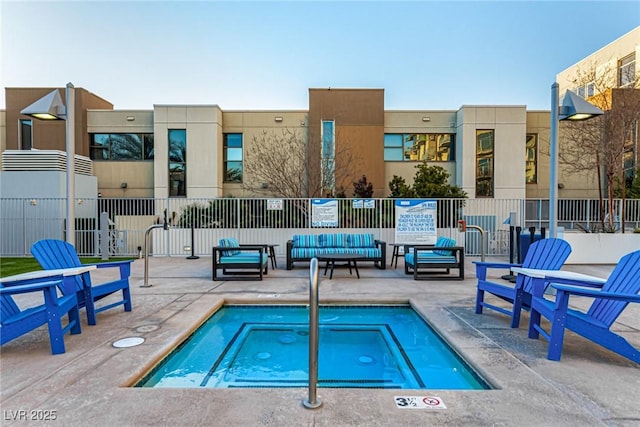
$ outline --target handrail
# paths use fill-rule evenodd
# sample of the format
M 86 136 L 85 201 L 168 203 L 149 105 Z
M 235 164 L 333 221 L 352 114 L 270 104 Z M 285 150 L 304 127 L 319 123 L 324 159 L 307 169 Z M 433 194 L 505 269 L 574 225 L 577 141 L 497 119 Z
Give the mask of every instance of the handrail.
M 139 287 L 151 287 L 152 285 L 148 283 L 149 273 L 149 258 L 148 254 L 149 248 L 149 239 L 151 230 L 158 228 L 163 228 L 168 231 L 168 224 L 166 221 L 162 224 L 155 224 L 148 227 L 145 232 L 144 249 L 144 258 L 145 262 L 144 267 L 144 283 Z
M 475 225 L 468 225 L 467 223 L 466 228 L 469 229 L 473 229 L 479 231 L 481 236 L 481 261 L 484 262 L 485 260 L 485 243 L 486 245 L 485 238 L 485 230 L 479 226 Z
M 310 264 L 309 283 L 310 287 L 309 302 L 309 384 L 308 399 L 303 401 L 304 407 L 308 409 L 315 409 L 321 406 L 322 402 L 317 399 L 318 354 L 319 328 L 319 297 L 318 282 L 319 270 L 317 258 L 312 258 Z

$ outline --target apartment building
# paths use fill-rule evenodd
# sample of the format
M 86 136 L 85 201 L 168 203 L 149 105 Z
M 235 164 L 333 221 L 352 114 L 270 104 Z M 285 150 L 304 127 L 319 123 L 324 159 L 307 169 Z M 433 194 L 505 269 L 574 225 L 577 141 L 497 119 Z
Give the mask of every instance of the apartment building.
M 97 192 L 103 197 L 262 197 L 272 195 L 276 185 L 248 164 L 259 161 L 254 154 L 281 144 L 286 135 L 295 135 L 298 149 L 287 152 L 287 157 L 304 161 L 306 174 L 298 177 L 311 192 L 299 196 L 317 196 L 336 193 L 342 187 L 350 197 L 353 182 L 365 175 L 373 185 L 375 198 L 389 195 L 388 184 L 395 174 L 412 183 L 416 165 L 423 161 L 444 167 L 451 175 L 451 183 L 460 186 L 472 198 L 547 198 L 549 193 L 549 111 L 528 111 L 525 105 L 464 105 L 456 110 L 384 110 L 384 88 L 309 88 L 307 110 L 226 110 L 220 105 L 156 105 L 146 110 L 117 110 L 109 101 L 83 88 L 76 88 L 74 108 L 76 118 L 73 133 L 76 153 L 90 160 L 90 173 L 97 178 Z M 65 121 L 36 120 L 19 112 L 56 88 L 5 88 L 6 110 L 0 116 L 0 142 L 4 153 L 13 150 L 65 150 Z M 615 76 L 613 88 L 627 88 L 637 80 L 636 59 L 640 53 L 640 31 L 639 27 L 557 75 L 561 90 L 572 89 L 588 99 L 593 95 L 588 82 L 576 86 L 585 64 L 603 63 L 594 69 L 611 71 Z M 596 178 L 564 174 L 560 164 L 559 198 L 597 198 Z M 637 131 L 625 158 L 630 174 L 638 165 Z M 3 166 L 4 171 L 19 171 L 21 166 L 13 160 L 11 168 Z M 33 163 L 25 162 L 24 168 L 32 167 Z M 66 104 L 63 88 L 60 93 Z

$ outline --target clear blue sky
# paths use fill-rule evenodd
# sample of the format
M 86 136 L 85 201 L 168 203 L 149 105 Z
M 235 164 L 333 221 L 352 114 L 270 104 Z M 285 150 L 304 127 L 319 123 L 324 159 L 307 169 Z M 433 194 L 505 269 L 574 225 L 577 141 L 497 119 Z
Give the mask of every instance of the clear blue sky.
M 472 104 L 525 105 L 532 110 L 549 109 L 550 87 L 557 73 L 640 25 L 640 1 L 350 1 L 230 2 L 216 1 L 40 2 L 3 0 L 1 7 L 2 42 L 1 87 L 63 87 L 68 81 L 110 100 L 116 109 L 151 109 L 154 104 L 217 104 L 224 109 L 308 109 L 308 88 L 384 88 L 386 110 L 453 109 Z

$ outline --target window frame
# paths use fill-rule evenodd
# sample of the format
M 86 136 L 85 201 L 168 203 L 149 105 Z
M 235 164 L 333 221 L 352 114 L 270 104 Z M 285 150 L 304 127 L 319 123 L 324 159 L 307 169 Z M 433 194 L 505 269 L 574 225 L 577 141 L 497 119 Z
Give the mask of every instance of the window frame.
M 475 146 L 476 150 L 475 163 L 476 178 L 475 189 L 475 198 L 495 198 L 495 159 L 494 155 L 495 151 L 495 129 L 476 129 L 476 139 Z M 482 134 L 490 133 L 490 147 L 485 147 L 480 145 L 486 140 L 480 138 Z M 480 173 L 483 169 L 488 169 L 488 173 Z
M 420 162 L 425 161 L 437 163 L 451 162 L 455 160 L 455 147 L 456 133 L 384 133 L 383 157 L 385 162 L 400 161 Z M 433 153 L 432 157 L 428 153 Z M 442 149 L 446 146 L 446 150 Z
M 96 132 L 89 134 L 89 156 L 92 161 L 113 161 L 117 162 L 124 161 L 154 161 L 155 139 L 153 132 Z M 119 136 L 123 136 L 126 135 L 135 135 L 141 144 L 140 149 L 140 158 L 129 157 L 125 158 L 113 158 L 112 140 Z M 95 143 L 97 135 L 106 137 L 106 144 L 103 145 Z M 101 150 L 106 150 L 107 155 L 106 158 L 100 157 L 96 157 L 94 153 Z
M 242 184 L 244 180 L 244 137 L 242 133 L 235 132 L 223 133 L 223 183 L 228 184 Z M 238 168 L 230 168 L 230 164 L 238 164 L 239 162 L 239 179 L 231 179 L 232 177 L 230 171 Z M 240 154 L 240 160 L 230 160 L 228 156 L 232 149 L 234 151 L 239 150 Z M 229 145 L 229 136 L 234 137 L 239 137 L 240 146 Z
M 167 129 L 167 148 L 168 162 L 167 166 L 168 174 L 168 197 L 187 197 L 187 132 L 185 128 Z M 184 142 L 184 146 L 182 149 L 182 159 L 172 156 L 172 133 L 181 132 L 184 136 L 179 139 Z M 179 176 L 183 179 L 178 179 Z M 175 167 L 179 168 L 174 170 Z
M 538 171 L 537 167 L 538 163 L 538 144 L 539 138 L 537 133 L 526 133 L 525 150 L 525 184 L 537 184 Z M 533 171 L 532 175 L 534 177 L 530 180 L 527 172 L 531 163 Z M 533 137 L 533 147 L 528 147 L 529 137 Z M 529 149 L 533 150 L 533 159 L 529 154 Z
M 621 58 L 618 62 L 617 73 L 618 87 L 620 88 L 633 87 L 636 79 L 636 56 L 635 52 L 633 52 Z M 632 71 L 626 71 L 629 67 Z

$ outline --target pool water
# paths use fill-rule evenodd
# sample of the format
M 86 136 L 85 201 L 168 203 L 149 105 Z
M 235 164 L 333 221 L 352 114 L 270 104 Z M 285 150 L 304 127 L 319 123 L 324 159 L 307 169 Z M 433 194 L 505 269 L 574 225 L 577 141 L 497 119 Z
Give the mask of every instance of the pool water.
M 451 348 L 438 335 L 410 306 L 319 306 L 319 340 L 318 387 L 426 389 L 489 389 L 489 385 Z M 243 387 L 308 387 L 308 309 L 304 306 L 244 306 L 226 305 L 219 310 L 139 382 L 135 387 L 209 387 L 220 388 Z

